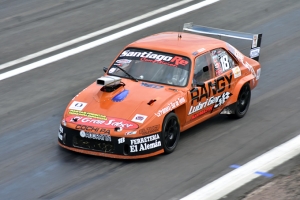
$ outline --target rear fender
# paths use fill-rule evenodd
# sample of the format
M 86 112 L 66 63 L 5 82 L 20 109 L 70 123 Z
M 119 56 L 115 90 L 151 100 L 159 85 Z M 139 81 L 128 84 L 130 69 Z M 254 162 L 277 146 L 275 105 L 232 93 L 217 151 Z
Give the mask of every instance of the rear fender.
M 235 103 L 237 101 L 239 93 L 244 84 L 248 82 L 250 83 L 250 87 L 252 90 L 253 86 L 252 80 L 253 80 L 256 78 L 251 74 L 248 75 L 240 79 L 237 83 L 231 97 L 231 102 L 229 104 Z

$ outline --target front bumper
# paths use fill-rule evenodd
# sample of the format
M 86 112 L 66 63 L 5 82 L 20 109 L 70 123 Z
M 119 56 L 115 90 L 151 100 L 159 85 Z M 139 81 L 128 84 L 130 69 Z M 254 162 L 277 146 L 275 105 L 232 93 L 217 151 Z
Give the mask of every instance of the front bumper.
M 157 133 L 145 136 L 133 138 L 119 137 L 115 137 L 106 134 L 86 133 L 79 130 L 72 129 L 65 126 L 61 125 L 58 134 L 58 142 L 61 147 L 77 152 L 92 155 L 107 157 L 125 159 L 133 159 L 144 158 L 154 156 L 160 154 L 164 152 L 160 138 L 161 138 L 161 134 Z

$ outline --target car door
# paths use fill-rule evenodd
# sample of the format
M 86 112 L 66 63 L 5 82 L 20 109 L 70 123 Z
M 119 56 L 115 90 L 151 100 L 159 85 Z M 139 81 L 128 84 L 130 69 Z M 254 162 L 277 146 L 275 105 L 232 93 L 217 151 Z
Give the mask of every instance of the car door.
M 230 93 L 234 83 L 232 70 L 235 65 L 234 61 L 226 51 L 222 48 L 218 48 L 211 51 L 203 55 L 198 56 L 195 60 L 194 72 L 193 81 L 193 87 L 190 91 L 190 106 L 187 112 L 187 118 L 188 122 L 194 122 L 195 120 L 200 122 L 212 115 L 220 113 L 226 104 L 225 104 L 232 94 Z
M 226 105 L 226 103 L 232 94 L 232 89 L 234 88 L 235 82 L 235 78 L 241 76 L 241 72 L 235 61 L 227 51 L 221 48 L 219 48 L 211 51 L 210 53 L 213 65 L 215 76 L 213 83 L 215 85 L 214 100 L 214 105 L 213 110 L 216 112 L 221 112 L 221 111 Z
M 209 101 L 209 97 L 212 96 L 212 90 L 214 90 L 214 85 L 210 84 L 214 78 L 214 71 L 213 64 L 211 58 L 210 52 L 208 52 L 199 56 L 195 58 L 195 62 L 193 70 L 193 76 L 192 89 L 189 91 L 188 100 L 189 105 L 187 111 L 187 122 L 190 123 L 196 120 L 200 120 L 207 115 L 213 111 L 213 106 Z

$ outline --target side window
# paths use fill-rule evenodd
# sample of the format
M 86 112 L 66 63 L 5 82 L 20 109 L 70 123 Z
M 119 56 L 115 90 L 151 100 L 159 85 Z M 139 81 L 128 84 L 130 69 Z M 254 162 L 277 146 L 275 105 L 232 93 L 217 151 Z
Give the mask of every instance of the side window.
M 205 54 L 200 56 L 196 58 L 195 63 L 194 71 L 193 84 L 195 84 L 199 83 L 204 82 L 212 78 L 212 66 L 211 59 L 209 53 L 207 53 Z
M 214 66 L 215 71 L 215 75 L 218 76 L 232 68 L 235 67 L 235 62 L 229 54 L 223 49 L 219 48 L 211 51 L 211 55 Z

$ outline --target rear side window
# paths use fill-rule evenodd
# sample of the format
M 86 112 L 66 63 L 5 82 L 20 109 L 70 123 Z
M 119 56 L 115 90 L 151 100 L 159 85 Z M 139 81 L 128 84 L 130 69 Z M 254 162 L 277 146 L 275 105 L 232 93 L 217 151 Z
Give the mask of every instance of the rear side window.
M 211 51 L 211 55 L 214 66 L 215 71 L 215 75 L 218 76 L 232 68 L 235 67 L 235 62 L 232 58 L 224 49 L 220 48 Z

